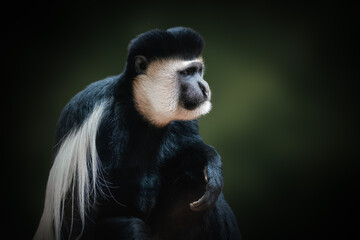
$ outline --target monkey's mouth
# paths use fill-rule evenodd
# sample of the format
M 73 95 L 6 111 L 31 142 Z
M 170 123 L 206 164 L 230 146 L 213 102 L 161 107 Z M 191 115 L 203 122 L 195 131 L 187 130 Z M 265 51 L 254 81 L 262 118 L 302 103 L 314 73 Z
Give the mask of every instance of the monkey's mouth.
M 194 86 L 188 83 L 187 84 L 183 84 L 181 87 L 181 92 L 179 101 L 183 108 L 187 110 L 194 110 L 201 106 L 203 103 L 210 100 L 210 90 L 204 86 L 205 85 L 199 83 Z M 204 87 L 199 87 L 202 86 Z
M 185 99 L 179 103 L 187 110 L 194 110 L 201 106 L 204 102 L 209 101 L 206 99 Z

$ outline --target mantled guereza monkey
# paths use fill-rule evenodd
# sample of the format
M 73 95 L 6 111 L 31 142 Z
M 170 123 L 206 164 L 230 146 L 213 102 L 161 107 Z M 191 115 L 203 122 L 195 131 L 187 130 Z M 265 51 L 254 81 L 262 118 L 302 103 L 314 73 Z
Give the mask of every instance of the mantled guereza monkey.
M 240 234 L 236 220 L 222 193 L 223 182 L 221 160 L 214 148 L 204 143 L 199 135 L 197 118 L 209 112 L 211 108 L 211 93 L 208 83 L 203 79 L 204 65 L 201 55 L 204 43 L 200 35 L 191 29 L 182 27 L 178 27 L 165 30 L 151 30 L 136 37 L 129 45 L 127 61 L 125 69 L 120 75 L 106 78 L 90 85 L 71 99 L 62 111 L 56 130 L 54 160 L 48 180 L 43 214 L 34 239 L 209 239 L 240 239 Z

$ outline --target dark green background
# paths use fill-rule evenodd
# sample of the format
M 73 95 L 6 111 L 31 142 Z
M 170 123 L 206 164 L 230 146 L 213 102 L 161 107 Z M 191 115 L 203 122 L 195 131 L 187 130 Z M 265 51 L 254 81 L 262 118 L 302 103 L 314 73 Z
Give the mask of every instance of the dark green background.
M 138 34 L 154 28 L 164 29 L 179 25 L 191 27 L 201 33 L 206 42 L 204 57 L 206 64 L 206 79 L 213 90 L 213 111 L 200 119 L 200 130 L 204 141 L 214 146 L 222 156 L 225 181 L 224 192 L 237 217 L 244 239 L 346 239 L 360 227 L 355 209 L 360 201 L 355 195 L 359 156 L 358 125 L 359 97 L 355 82 L 359 80 L 358 42 L 354 34 L 360 29 L 356 7 L 349 4 L 262 4 L 228 3 L 216 4 L 182 1 L 171 4 L 137 1 L 128 4 L 94 1 L 85 3 L 29 1 L 25 3 L 16 2 L 11 6 L 3 6 L 3 20 L 3 42 L 1 46 L 2 84 L 2 102 L 6 110 L 3 116 L 5 136 L 5 157 L 1 160 L 2 192 L 5 226 L 15 239 L 30 239 L 36 229 L 42 210 L 47 178 L 51 163 L 51 153 L 54 129 L 61 110 L 71 97 L 92 82 L 121 72 L 124 67 L 128 42 Z M 11 231 L 7 225 L 17 227 Z

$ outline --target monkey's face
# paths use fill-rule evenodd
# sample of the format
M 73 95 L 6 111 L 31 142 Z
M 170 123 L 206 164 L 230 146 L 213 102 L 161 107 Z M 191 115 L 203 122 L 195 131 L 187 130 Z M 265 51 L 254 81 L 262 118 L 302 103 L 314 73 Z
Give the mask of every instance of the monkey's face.
M 134 80 L 133 85 L 135 102 L 137 110 L 147 119 L 156 126 L 163 126 L 174 120 L 191 120 L 196 118 L 209 112 L 211 108 L 211 92 L 208 83 L 203 79 L 204 67 L 202 59 L 196 59 L 188 61 L 177 59 L 165 59 L 155 60 L 149 63 L 146 60 L 143 56 L 137 56 L 135 62 L 135 68 L 138 74 Z

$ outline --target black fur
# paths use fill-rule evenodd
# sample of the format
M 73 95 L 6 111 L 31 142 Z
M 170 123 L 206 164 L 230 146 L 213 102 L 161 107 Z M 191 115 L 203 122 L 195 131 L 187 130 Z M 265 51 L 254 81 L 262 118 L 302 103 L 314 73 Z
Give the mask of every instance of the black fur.
M 191 29 L 179 27 L 166 30 L 154 30 L 141 34 L 130 43 L 126 69 L 122 74 L 93 83 L 73 98 L 63 110 L 57 127 L 56 140 L 59 144 L 69 131 L 77 128 L 92 111 L 96 103 L 104 101 L 109 102 L 102 118 L 96 142 L 98 153 L 101 161 L 103 182 L 102 189 L 104 195 L 98 199 L 97 204 L 94 208 L 89 209 L 83 239 L 215 239 L 239 239 L 240 235 L 236 220 L 221 191 L 223 184 L 221 169 L 221 160 L 214 148 L 204 143 L 199 134 L 197 120 L 187 121 L 174 121 L 162 128 L 153 126 L 142 117 L 135 108 L 133 97 L 132 80 L 136 74 L 134 67 L 134 56 L 143 55 L 150 63 L 153 59 L 174 56 L 189 60 L 200 56 L 204 44 L 200 35 Z M 191 211 L 188 204 L 197 200 L 205 193 L 207 201 L 203 211 Z M 66 220 L 62 232 L 63 239 L 68 239 L 70 224 L 70 214 L 65 214 Z M 71 236 L 75 237 L 80 233 L 81 223 L 75 219 Z M 203 170 L 205 167 L 209 181 L 205 182 Z
M 146 59 L 150 62 L 155 59 L 173 57 L 181 58 L 185 60 L 190 60 L 199 57 L 204 47 L 204 42 L 201 36 L 196 32 L 188 28 L 180 27 L 177 27 L 166 30 L 155 29 L 141 34 L 131 41 L 128 48 L 128 53 L 126 69 L 125 71 L 128 79 L 132 79 L 134 76 L 134 65 L 135 56 L 141 55 L 146 57 Z

